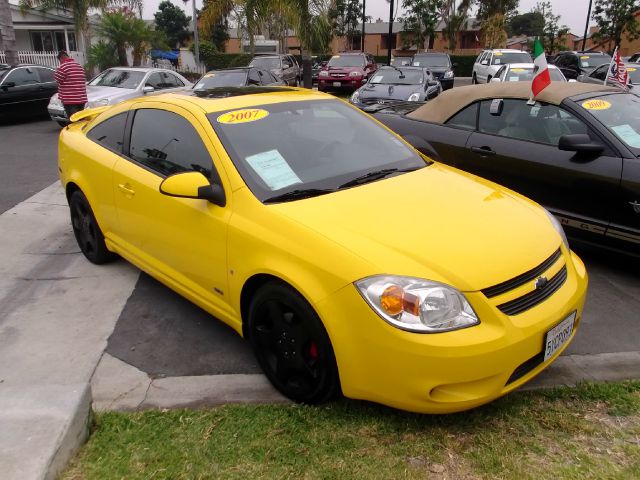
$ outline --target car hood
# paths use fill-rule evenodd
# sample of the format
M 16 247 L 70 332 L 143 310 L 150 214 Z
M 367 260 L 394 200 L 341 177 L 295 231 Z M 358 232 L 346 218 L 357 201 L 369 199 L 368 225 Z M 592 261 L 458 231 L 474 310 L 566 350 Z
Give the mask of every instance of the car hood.
M 114 87 L 98 86 L 87 86 L 87 93 L 88 101 L 96 101 L 104 99 L 117 100 L 122 100 L 134 97 L 139 95 L 139 91 L 135 89 L 127 89 Z
M 503 282 L 539 265 L 559 247 L 561 240 L 543 209 L 534 203 L 500 186 L 437 163 L 423 169 L 322 196 L 269 206 L 359 256 L 372 265 L 371 274 L 394 274 L 420 277 L 451 284 L 464 291 L 475 291 Z
M 325 69 L 329 71 L 330 74 L 337 73 L 343 73 L 347 74 L 351 72 L 358 72 L 363 74 L 364 72 L 364 68 L 362 67 L 326 67 Z
M 400 85 L 378 84 L 368 84 L 360 90 L 359 95 L 363 98 L 387 98 L 392 99 L 407 100 L 410 95 L 415 92 L 422 92 L 422 85 Z

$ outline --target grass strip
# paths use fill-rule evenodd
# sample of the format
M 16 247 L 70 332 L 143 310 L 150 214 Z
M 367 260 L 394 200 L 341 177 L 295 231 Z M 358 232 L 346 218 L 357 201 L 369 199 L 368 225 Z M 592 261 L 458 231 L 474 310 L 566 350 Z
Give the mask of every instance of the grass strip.
M 107 412 L 96 415 L 91 438 L 61 478 L 65 480 L 114 479 L 286 479 L 484 479 L 640 479 L 640 380 L 620 383 L 584 384 L 577 387 L 514 393 L 483 407 L 464 413 L 440 416 L 410 414 L 366 402 L 343 400 L 317 407 L 298 405 L 230 405 L 214 409 L 153 411 L 130 413 Z

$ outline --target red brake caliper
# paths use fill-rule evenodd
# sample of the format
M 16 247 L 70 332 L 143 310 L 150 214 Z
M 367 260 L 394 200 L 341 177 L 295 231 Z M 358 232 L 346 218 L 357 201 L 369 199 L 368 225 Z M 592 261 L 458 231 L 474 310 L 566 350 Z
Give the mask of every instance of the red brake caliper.
M 315 342 L 311 342 L 309 346 L 309 355 L 312 360 L 317 360 L 318 358 L 318 351 L 317 346 Z

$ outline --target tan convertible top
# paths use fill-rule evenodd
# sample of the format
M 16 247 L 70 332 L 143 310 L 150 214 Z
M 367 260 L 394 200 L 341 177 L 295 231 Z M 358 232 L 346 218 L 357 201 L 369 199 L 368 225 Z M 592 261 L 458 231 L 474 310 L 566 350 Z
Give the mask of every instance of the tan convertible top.
M 531 82 L 495 82 L 482 85 L 474 85 L 454 88 L 444 92 L 434 99 L 410 113 L 406 115 L 417 120 L 439 123 L 443 123 L 465 106 L 479 100 L 497 98 L 517 98 L 528 99 L 531 94 Z M 614 87 L 608 87 L 592 84 L 576 82 L 553 82 L 542 91 L 536 100 L 546 103 L 558 105 L 566 98 L 585 93 L 594 92 L 621 92 L 621 90 Z

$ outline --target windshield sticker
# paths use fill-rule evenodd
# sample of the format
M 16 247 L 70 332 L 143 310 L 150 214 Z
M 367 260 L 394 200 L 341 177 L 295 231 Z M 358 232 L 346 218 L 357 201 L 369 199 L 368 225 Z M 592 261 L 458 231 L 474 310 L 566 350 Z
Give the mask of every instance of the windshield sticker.
M 522 68 L 513 68 L 509 71 L 514 72 L 525 72 L 526 70 Z
M 588 110 L 605 110 L 611 108 L 611 103 L 607 101 L 598 99 L 592 99 L 594 100 L 589 100 L 582 103 L 582 107 Z
M 420 62 L 413 62 L 413 66 L 420 66 Z
M 581 66 L 585 67 L 589 67 L 589 65 L 590 67 L 589 62 L 585 61 L 582 61 L 581 64 Z
M 496 52 L 495 51 L 494 56 L 501 56 L 503 55 L 502 52 Z
M 494 59 L 494 65 L 500 65 L 501 63 L 501 59 Z
M 382 75 L 376 75 L 371 79 L 371 83 L 380 83 L 382 81 L 383 77 Z
M 535 105 L 531 107 L 529 114 L 530 117 L 537 117 L 541 107 L 540 105 Z
M 638 70 L 637 69 L 633 67 L 629 67 L 625 69 L 628 71 L 632 71 L 631 72 Z
M 261 178 L 271 190 L 278 190 L 282 188 L 302 182 L 282 156 L 278 150 L 275 149 L 246 157 L 246 160 L 253 169 Z
M 617 126 L 612 126 L 611 128 L 620 139 L 628 145 L 635 148 L 640 148 L 640 135 L 634 128 L 627 124 Z
M 246 123 L 256 121 L 263 119 L 269 115 L 268 111 L 261 109 L 242 109 L 228 112 L 217 117 L 217 122 L 223 124 L 233 124 Z
M 509 82 L 515 82 L 519 81 L 519 77 L 517 76 L 510 76 L 509 78 Z

